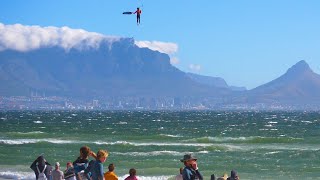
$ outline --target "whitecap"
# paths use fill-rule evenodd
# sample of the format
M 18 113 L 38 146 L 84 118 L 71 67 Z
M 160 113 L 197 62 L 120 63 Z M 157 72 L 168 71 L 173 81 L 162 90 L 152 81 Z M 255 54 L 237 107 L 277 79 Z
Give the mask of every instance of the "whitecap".
M 44 122 L 41 121 L 32 121 L 36 124 L 40 124 Z
M 267 123 L 272 124 L 277 124 L 279 122 L 274 121 L 270 121 Z
M 301 121 L 301 122 L 309 124 L 312 124 L 314 122 L 308 121 Z
M 176 135 L 166 134 L 160 134 L 160 136 L 172 137 L 176 138 L 180 137 L 184 137 L 180 135 Z
M 17 134 L 25 135 L 36 134 L 42 134 L 45 132 L 39 131 L 33 131 L 29 132 L 17 132 Z
M 0 172 L 0 179 L 7 179 L 24 180 L 33 180 L 35 179 L 35 175 L 34 173 L 26 172 L 17 172 L 7 171 L 3 171 L 5 172 Z
M 265 153 L 265 155 L 269 155 L 276 154 L 280 153 L 282 151 L 271 151 L 273 152 L 269 152 Z
M 118 155 L 131 156 L 153 156 L 166 155 L 181 156 L 182 152 L 172 151 L 152 151 L 150 152 L 128 152 L 124 153 L 120 152 L 114 152 L 112 153 Z
M 202 154 L 208 154 L 210 152 L 208 151 L 200 151 L 197 153 Z
M 80 141 L 72 141 L 68 140 L 52 139 L 0 139 L 0 144 L 16 145 L 27 144 L 33 144 L 42 142 L 46 142 L 56 144 L 65 144 L 82 143 L 86 143 L 88 142 Z
M 172 178 L 176 175 L 166 176 L 139 176 L 138 174 L 137 179 L 142 180 L 167 180 Z M 122 176 L 117 177 L 120 179 L 118 180 L 123 180 L 130 175 L 127 175 L 129 174 Z

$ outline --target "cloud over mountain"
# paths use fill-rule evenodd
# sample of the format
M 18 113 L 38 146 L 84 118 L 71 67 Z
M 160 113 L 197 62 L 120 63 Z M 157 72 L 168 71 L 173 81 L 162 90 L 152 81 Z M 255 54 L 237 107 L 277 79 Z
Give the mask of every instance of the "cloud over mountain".
M 201 69 L 201 65 L 195 64 L 189 64 L 189 70 L 193 71 L 194 72 L 199 72 Z
M 170 42 L 151 41 L 135 41 L 135 44 L 139 47 L 143 47 L 148 48 L 152 50 L 159 51 L 159 52 L 164 53 L 171 55 L 177 52 L 178 50 L 178 45 L 174 43 Z
M 6 50 L 8 49 L 20 51 L 27 51 L 37 49 L 43 47 L 60 46 L 67 50 L 73 48 L 83 49 L 84 48 L 98 48 L 102 40 L 103 41 L 107 41 L 111 43 L 120 39 L 119 37 L 106 36 L 98 33 L 90 32 L 80 29 L 72 29 L 68 27 L 61 27 L 61 28 L 49 26 L 50 27 L 31 26 L 27 26 L 19 24 L 9 25 L 5 25 L 0 23 L 0 50 Z
M 120 41 L 121 37 L 109 36 L 93 32 L 89 32 L 82 29 L 72 29 L 65 26 L 60 28 L 51 26 L 46 27 L 21 25 L 22 24 L 7 25 L 0 23 L 0 51 L 7 50 L 15 50 L 23 52 L 45 47 L 59 46 L 67 50 L 74 48 L 80 49 L 95 48 L 99 48 L 100 43 L 103 41 L 109 42 L 111 44 L 116 41 Z M 174 43 L 169 42 L 151 41 L 135 41 L 135 44 L 139 47 L 143 47 L 163 53 L 170 55 L 174 55 L 178 50 L 178 45 Z

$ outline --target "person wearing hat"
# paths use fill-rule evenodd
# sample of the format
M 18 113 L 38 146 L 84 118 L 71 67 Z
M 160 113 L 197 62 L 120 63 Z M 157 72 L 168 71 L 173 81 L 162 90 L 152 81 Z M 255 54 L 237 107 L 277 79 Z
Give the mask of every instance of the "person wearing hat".
M 60 169 L 60 164 L 61 163 L 57 162 L 55 164 L 55 170 L 52 171 L 52 180 L 63 180 L 64 178 L 64 174 Z
M 185 167 L 182 172 L 183 180 L 203 180 L 203 177 L 201 173 L 199 172 L 197 162 L 197 158 L 194 157 L 190 154 L 186 154 L 180 161 L 184 163 Z

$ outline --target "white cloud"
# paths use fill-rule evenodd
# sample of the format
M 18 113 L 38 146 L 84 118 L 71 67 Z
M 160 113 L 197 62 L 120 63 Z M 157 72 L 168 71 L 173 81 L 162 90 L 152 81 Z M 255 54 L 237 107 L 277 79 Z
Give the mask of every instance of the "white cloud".
M 68 51 L 72 48 L 82 49 L 95 48 L 99 48 L 102 41 L 106 41 L 111 45 L 112 43 L 121 39 L 120 37 L 108 36 L 93 32 L 89 32 L 82 29 L 72 29 L 66 26 L 61 28 L 57 27 L 50 26 L 46 27 L 21 25 L 22 24 L 5 25 L 0 22 L 0 51 L 7 50 L 7 49 L 20 51 L 24 52 L 44 47 L 48 47 L 59 46 L 63 48 Z M 135 41 L 136 45 L 141 48 L 146 48 L 168 54 L 170 57 L 170 63 L 174 65 L 179 64 L 180 60 L 175 56 L 178 51 L 178 44 L 170 42 L 150 41 Z
M 87 48 L 98 48 L 102 40 L 111 43 L 120 39 L 119 37 L 106 36 L 98 33 L 90 32 L 80 29 L 72 29 L 68 27 L 63 27 L 61 28 L 49 26 L 50 27 L 30 26 L 26 26 L 19 24 L 9 25 L 5 25 L 0 23 L 0 50 L 4 50 L 9 49 L 20 51 L 27 51 L 35 49 L 42 47 L 60 46 L 67 50 L 74 48 L 82 49 Z
M 199 72 L 201 69 L 201 65 L 195 64 L 190 64 L 189 67 L 190 70 L 195 72 Z
M 180 60 L 176 57 L 171 57 L 170 59 L 170 63 L 173 65 L 179 64 L 180 62 Z
M 135 43 L 137 46 L 142 48 L 142 47 L 151 49 L 152 50 L 158 51 L 162 53 L 167 53 L 165 54 L 171 55 L 175 54 L 178 50 L 178 45 L 175 43 L 168 42 L 152 41 L 135 41 Z

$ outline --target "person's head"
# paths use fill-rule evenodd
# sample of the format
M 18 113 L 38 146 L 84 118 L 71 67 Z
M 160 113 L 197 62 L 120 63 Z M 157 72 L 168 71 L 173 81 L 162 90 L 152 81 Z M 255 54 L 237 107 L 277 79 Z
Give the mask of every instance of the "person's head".
M 39 165 L 43 165 L 44 166 L 46 161 L 43 155 L 40 155 L 37 159 L 37 161 Z
M 72 163 L 71 162 L 67 162 L 66 167 L 68 168 L 73 167 Z
M 60 164 L 61 163 L 57 162 L 55 164 L 55 169 L 60 169 Z
M 231 176 L 229 176 L 233 179 L 238 180 L 240 179 L 236 170 L 232 170 L 231 172 Z
M 110 165 L 109 163 L 108 169 L 110 172 L 114 171 L 115 167 L 113 163 L 111 163 Z
M 102 163 L 105 162 L 108 156 L 108 152 L 105 150 L 99 150 L 97 154 L 97 159 L 101 161 Z
M 129 175 L 132 176 L 136 176 L 136 170 L 133 168 L 132 167 L 129 171 Z
M 90 148 L 88 146 L 84 146 L 80 148 L 80 157 L 84 159 L 87 159 L 91 152 Z
M 184 159 L 179 160 L 184 163 L 185 166 L 187 166 L 191 167 L 193 163 L 194 164 L 196 160 L 197 162 L 197 158 L 194 157 L 190 154 L 185 154 L 183 158 Z
M 231 176 L 232 178 L 236 178 L 237 176 L 237 172 L 235 170 L 231 170 Z
M 138 10 L 141 8 L 137 7 L 137 11 Z

